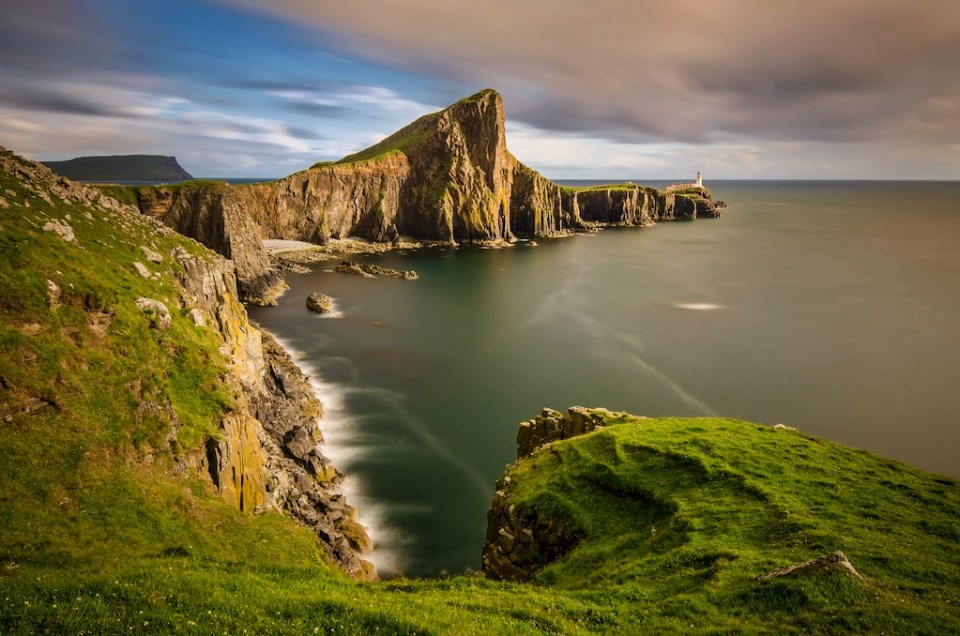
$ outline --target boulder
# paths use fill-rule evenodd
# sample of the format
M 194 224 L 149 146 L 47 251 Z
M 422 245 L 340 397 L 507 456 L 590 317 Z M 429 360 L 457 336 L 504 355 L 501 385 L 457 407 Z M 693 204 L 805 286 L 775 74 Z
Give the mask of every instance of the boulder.
M 68 223 L 56 220 L 52 220 L 43 225 L 43 230 L 55 233 L 68 243 L 76 243 L 76 241 L 73 229 Z
M 136 305 L 147 314 L 152 317 L 152 326 L 160 330 L 168 329 L 172 321 L 172 318 L 167 308 L 162 302 L 152 299 L 141 297 L 136 300 Z
M 332 309 L 333 298 L 319 292 L 316 292 L 309 295 L 306 300 L 306 307 L 310 310 L 322 314 L 330 313 Z
M 134 261 L 134 267 L 139 275 L 144 278 L 151 278 L 151 273 L 143 264 L 138 261 Z
M 145 246 L 140 246 L 141 250 L 148 261 L 158 264 L 162 263 L 163 259 L 161 255 L 156 252 Z

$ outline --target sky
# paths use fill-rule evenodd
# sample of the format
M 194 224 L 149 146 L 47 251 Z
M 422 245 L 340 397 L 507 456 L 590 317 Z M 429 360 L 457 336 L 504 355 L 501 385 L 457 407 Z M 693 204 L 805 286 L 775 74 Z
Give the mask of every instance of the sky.
M 689 179 L 699 170 L 709 179 L 960 179 L 960 10 L 954 0 L 668 0 L 355 0 L 3 0 L 0 32 L 0 144 L 34 160 L 55 160 L 87 155 L 174 154 L 185 169 L 200 177 L 277 177 L 363 149 L 420 116 L 488 87 L 500 91 L 506 108 L 508 147 L 519 159 L 554 179 Z

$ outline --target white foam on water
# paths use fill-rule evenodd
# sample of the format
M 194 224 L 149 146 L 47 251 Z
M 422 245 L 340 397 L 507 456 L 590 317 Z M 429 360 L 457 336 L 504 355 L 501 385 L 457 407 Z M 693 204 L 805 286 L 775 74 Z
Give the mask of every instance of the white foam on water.
M 315 365 L 310 362 L 304 354 L 282 339 L 274 335 L 278 342 L 290 356 L 294 363 L 307 375 L 314 393 L 323 405 L 324 414 L 317 425 L 322 431 L 324 441 L 321 445 L 323 452 L 340 469 L 346 472 L 341 488 L 349 504 L 357 510 L 357 520 L 366 530 L 374 546 L 373 552 L 363 557 L 372 562 L 379 572 L 394 573 L 402 571 L 403 560 L 397 548 L 404 543 L 399 534 L 392 531 L 386 522 L 384 506 L 368 498 L 365 494 L 362 482 L 347 471 L 351 460 L 369 453 L 371 447 L 355 444 L 356 423 L 345 407 L 345 392 L 341 385 L 325 380 Z
M 681 309 L 696 311 L 711 311 L 721 309 L 721 305 L 710 303 L 676 303 L 672 306 Z

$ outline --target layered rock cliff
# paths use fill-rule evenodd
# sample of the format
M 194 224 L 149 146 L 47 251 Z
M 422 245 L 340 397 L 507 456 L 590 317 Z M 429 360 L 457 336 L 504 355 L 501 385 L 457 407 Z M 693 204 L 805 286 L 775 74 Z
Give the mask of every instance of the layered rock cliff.
M 372 546 L 339 488 L 343 477 L 319 449 L 321 437 L 317 422 L 323 411 L 305 376 L 270 336 L 251 324 L 240 299 L 234 263 L 173 232 L 169 227 L 92 189 L 74 183 L 0 148 L 0 178 L 5 184 L 0 199 L 5 247 L 1 255 L 7 272 L 0 297 L 0 329 L 33 338 L 41 334 L 44 354 L 65 356 L 48 368 L 7 359 L 0 370 L 0 408 L 7 422 L 23 416 L 25 431 L 38 394 L 71 405 L 49 412 L 60 428 L 82 431 L 91 439 L 103 419 L 112 429 L 109 447 L 97 450 L 97 457 L 120 455 L 147 466 L 161 464 L 180 477 L 204 476 L 225 502 L 249 514 L 278 510 L 311 527 L 331 561 L 354 578 L 376 578 L 375 570 L 361 558 Z M 231 207 L 229 189 L 218 203 L 216 187 L 193 193 L 207 198 L 195 207 L 173 204 L 168 212 L 212 241 L 224 241 L 227 249 L 235 245 L 248 218 Z M 22 341 L 21 346 L 40 347 L 41 341 Z M 73 419 L 86 412 L 96 414 L 90 419 Z
M 580 231 L 598 225 L 648 225 L 659 221 L 714 216 L 719 212 L 705 187 L 667 194 L 629 184 L 587 189 L 563 188 L 517 160 L 507 149 L 503 105 L 498 92 L 486 90 L 414 122 L 374 146 L 335 163 L 322 163 L 273 183 L 231 187 L 221 183 L 188 185 L 164 189 L 141 189 L 138 194 L 141 210 L 236 261 L 240 291 L 248 302 L 268 305 L 282 289 L 281 277 L 270 265 L 258 240 L 266 238 L 298 240 L 324 244 L 331 238 L 355 237 L 390 243 L 402 237 L 455 244 L 494 243 Z
M 324 411 L 313 392 L 308 379 L 270 335 L 252 326 L 240 302 L 231 261 L 198 257 L 178 249 L 171 255 L 179 267 L 172 270 L 182 286 L 181 299 L 183 305 L 199 312 L 196 322 L 215 328 L 223 340 L 222 350 L 230 362 L 232 375 L 224 379 L 234 388 L 238 407 L 221 422 L 222 437 L 208 439 L 205 445 L 206 456 L 196 466 L 205 468 L 224 499 L 248 512 L 270 507 L 285 511 L 315 531 L 331 560 L 352 577 L 363 579 L 377 578 L 374 568 L 360 557 L 373 548 L 364 528 L 356 521 L 356 511 L 347 504 L 340 487 L 343 476 L 321 452 L 322 435 L 317 424 Z

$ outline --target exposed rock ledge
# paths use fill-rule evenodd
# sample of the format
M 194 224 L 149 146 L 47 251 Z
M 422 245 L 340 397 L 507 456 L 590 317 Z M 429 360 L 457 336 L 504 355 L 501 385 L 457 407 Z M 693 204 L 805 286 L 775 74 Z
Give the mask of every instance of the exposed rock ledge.
M 551 442 L 571 438 L 590 432 L 602 426 L 603 417 L 611 415 L 611 412 L 605 409 L 593 409 L 580 406 L 575 406 L 568 409 L 567 415 L 553 409 L 544 408 L 541 414 L 530 420 L 522 422 L 519 426 L 517 437 L 517 459 L 530 455 L 539 448 Z

